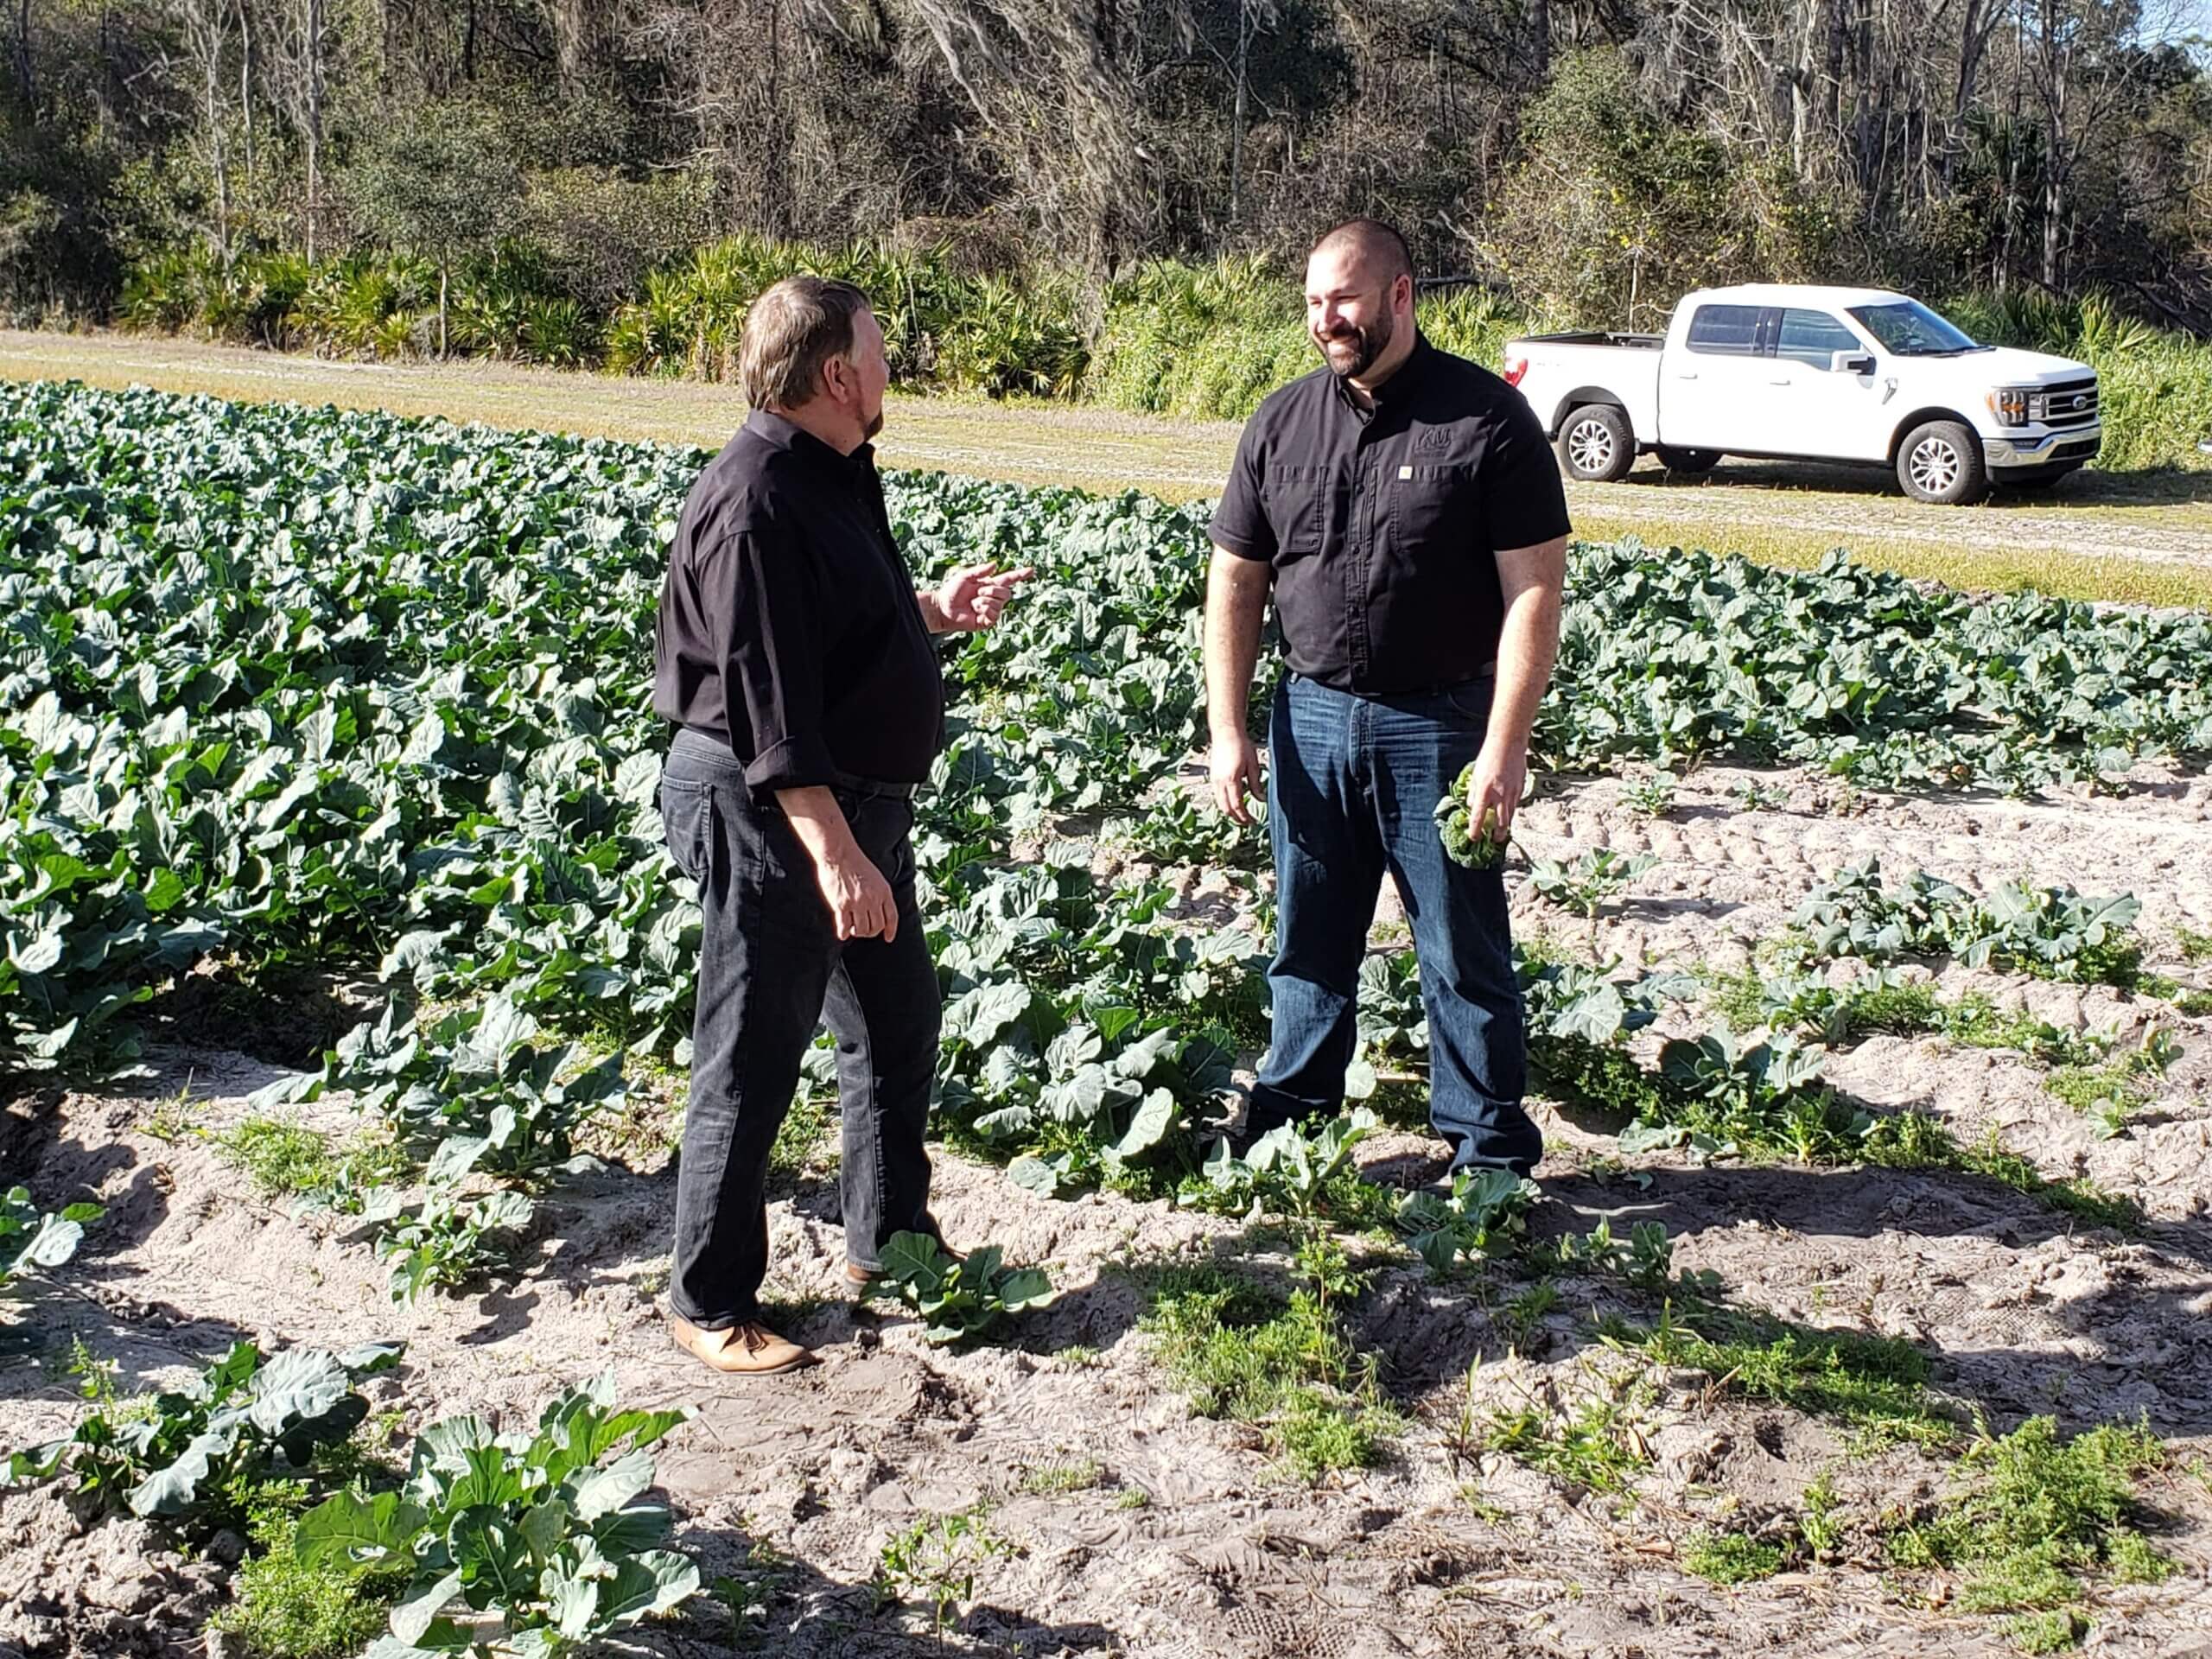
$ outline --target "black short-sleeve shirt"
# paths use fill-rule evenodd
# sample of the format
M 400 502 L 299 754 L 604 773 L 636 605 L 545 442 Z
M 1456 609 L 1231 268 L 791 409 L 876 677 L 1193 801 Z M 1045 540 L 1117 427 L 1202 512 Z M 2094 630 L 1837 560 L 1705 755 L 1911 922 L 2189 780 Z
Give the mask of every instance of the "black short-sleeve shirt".
M 1504 612 L 1495 552 L 1538 544 L 1570 532 L 1562 482 L 1541 423 L 1520 393 L 1490 371 L 1417 339 L 1413 353 L 1363 410 L 1325 366 L 1273 393 L 1244 428 L 1227 487 L 1211 521 L 1211 540 L 1230 553 L 1271 563 L 1274 601 L 1288 665 L 1296 672 L 1340 690 L 1373 696 L 1435 690 L 1481 677 L 1495 662 Z
M 846 457 L 777 413 L 757 410 L 696 483 L 679 518 L 657 621 L 654 707 L 664 717 L 731 747 L 756 792 L 830 784 L 845 779 L 909 785 L 925 780 L 943 738 L 944 690 L 938 656 L 892 530 L 870 447 Z

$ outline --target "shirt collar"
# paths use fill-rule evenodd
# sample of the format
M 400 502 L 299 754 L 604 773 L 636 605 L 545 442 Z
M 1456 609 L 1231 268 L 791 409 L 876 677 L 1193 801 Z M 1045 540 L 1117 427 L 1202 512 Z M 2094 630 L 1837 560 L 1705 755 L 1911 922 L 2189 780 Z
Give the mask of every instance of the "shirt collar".
M 1414 344 L 1409 354 L 1389 379 L 1373 391 L 1373 413 L 1379 414 L 1410 399 L 1419 390 L 1434 359 L 1434 349 L 1416 326 Z M 1332 374 L 1337 396 L 1345 405 L 1365 417 L 1371 411 L 1362 407 L 1353 394 L 1347 379 Z
M 784 416 L 771 410 L 757 409 L 749 412 L 744 424 L 745 429 L 772 447 L 840 468 L 854 467 L 872 468 L 874 453 L 873 444 L 864 442 L 848 457 Z

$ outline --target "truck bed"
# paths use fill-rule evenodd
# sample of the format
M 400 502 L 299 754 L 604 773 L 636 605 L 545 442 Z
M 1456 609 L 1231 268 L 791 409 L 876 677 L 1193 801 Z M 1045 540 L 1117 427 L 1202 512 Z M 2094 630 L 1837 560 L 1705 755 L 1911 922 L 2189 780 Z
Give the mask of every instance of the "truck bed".
M 1665 336 L 1662 334 L 1634 334 L 1608 331 L 1572 331 L 1515 338 L 1510 344 L 1605 346 L 1656 351 L 1662 347 Z

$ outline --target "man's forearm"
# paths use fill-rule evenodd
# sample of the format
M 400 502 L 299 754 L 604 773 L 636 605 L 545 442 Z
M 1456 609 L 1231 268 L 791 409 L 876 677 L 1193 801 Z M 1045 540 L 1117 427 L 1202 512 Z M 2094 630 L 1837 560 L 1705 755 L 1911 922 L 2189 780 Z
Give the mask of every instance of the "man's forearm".
M 1210 729 L 1216 737 L 1245 731 L 1252 677 L 1255 671 L 1271 572 L 1267 563 L 1216 550 L 1210 569 L 1205 625 L 1204 652 Z
M 1525 753 L 1539 705 L 1548 685 L 1556 655 L 1560 626 L 1560 594 L 1556 588 L 1533 585 L 1512 597 L 1502 631 L 1495 690 L 1484 745 L 1502 753 Z
M 817 868 L 843 865 L 860 855 L 860 849 L 844 815 L 830 789 L 819 785 L 776 791 L 777 800 Z

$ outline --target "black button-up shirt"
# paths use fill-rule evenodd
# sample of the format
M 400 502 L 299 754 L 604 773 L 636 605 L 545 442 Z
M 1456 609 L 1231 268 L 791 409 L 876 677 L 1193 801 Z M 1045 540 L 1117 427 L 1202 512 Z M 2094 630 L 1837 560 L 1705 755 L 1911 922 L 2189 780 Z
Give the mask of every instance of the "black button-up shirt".
M 678 522 L 657 621 L 654 707 L 665 718 L 728 745 L 744 764 L 747 780 L 757 791 L 829 784 L 843 778 L 908 785 L 925 781 L 942 740 L 944 690 L 937 652 L 893 535 L 870 446 L 845 456 L 777 414 L 757 410 L 695 483 Z
M 1211 522 L 1211 540 L 1228 552 L 1272 564 L 1274 602 L 1290 669 L 1332 688 L 1370 696 L 1438 690 L 1483 677 L 1496 659 L 1504 610 L 1495 552 L 1537 545 L 1570 531 L 1562 483 L 1541 423 L 1522 396 L 1496 374 L 1417 339 L 1413 352 L 1363 410 L 1325 365 L 1275 391 L 1245 426 L 1225 492 Z

